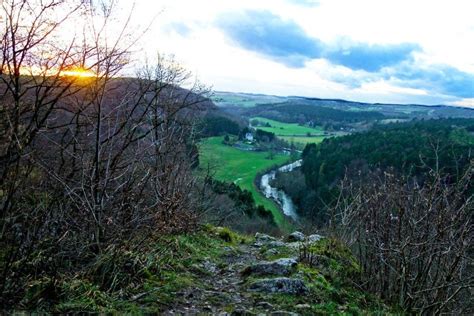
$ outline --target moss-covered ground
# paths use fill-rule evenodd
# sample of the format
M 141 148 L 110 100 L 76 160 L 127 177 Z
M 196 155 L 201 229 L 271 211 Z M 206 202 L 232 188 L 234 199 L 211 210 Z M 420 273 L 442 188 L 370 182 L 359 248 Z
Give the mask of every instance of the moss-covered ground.
M 304 315 L 333 315 L 386 314 L 391 311 L 377 299 L 359 289 L 355 284 L 359 270 L 358 264 L 346 247 L 332 239 L 325 239 L 306 247 L 306 254 L 320 258 L 312 263 L 302 253 L 302 248 L 287 243 L 283 246 L 254 246 L 252 238 L 240 235 L 225 228 L 206 226 L 198 232 L 158 238 L 137 250 L 126 246 L 110 249 L 97 259 L 74 273 L 61 274 L 51 277 L 38 277 L 29 283 L 22 303 L 15 310 L 62 313 L 83 312 L 146 314 L 176 313 L 181 314 L 214 314 L 224 312 L 230 313 L 242 308 L 250 314 L 267 313 L 274 311 L 289 311 Z M 246 266 L 259 262 L 284 257 L 299 257 L 301 260 L 292 276 L 304 280 L 309 290 L 305 295 L 259 293 L 248 290 L 248 284 L 253 278 L 242 276 L 241 272 Z

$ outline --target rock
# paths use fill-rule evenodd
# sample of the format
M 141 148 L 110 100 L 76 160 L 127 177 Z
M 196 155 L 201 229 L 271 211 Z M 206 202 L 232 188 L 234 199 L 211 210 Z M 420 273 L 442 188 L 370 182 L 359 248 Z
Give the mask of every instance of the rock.
M 251 275 L 249 274 L 258 275 L 274 275 L 285 276 L 291 274 L 294 270 L 297 264 L 296 260 L 292 258 L 284 258 L 269 262 L 260 262 L 248 267 L 242 271 L 242 275 Z
M 236 308 L 231 314 L 231 316 L 249 316 L 256 315 L 250 311 L 247 310 L 243 308 Z
M 311 234 L 313 235 L 309 235 L 306 240 L 311 243 L 317 242 L 325 237 L 322 236 L 317 234 Z
M 250 284 L 249 289 L 253 291 L 272 293 L 299 294 L 305 294 L 308 290 L 306 286 L 303 281 L 299 279 L 280 277 L 281 278 L 268 279 L 264 279 L 258 280 Z
M 257 232 L 255 235 L 255 243 L 252 245 L 255 247 L 261 247 L 265 245 L 267 245 L 274 242 L 278 242 L 277 239 L 271 236 Z
M 304 241 L 305 237 L 306 236 L 302 233 L 298 231 L 296 231 L 292 233 L 288 236 L 288 241 L 291 242 Z
M 268 250 L 264 252 L 264 256 L 268 257 L 273 256 L 277 254 L 278 254 L 278 250 L 273 248 L 272 249 L 268 249 Z
M 273 305 L 267 302 L 263 301 L 262 302 L 258 302 L 256 305 L 256 307 L 257 307 L 268 310 L 271 309 L 273 309 Z
M 287 244 L 282 241 L 272 241 L 267 244 L 267 246 L 270 248 L 274 248 L 285 247 L 286 245 Z
M 201 264 L 202 269 L 208 272 L 209 273 L 214 274 L 218 271 L 217 267 L 214 263 L 207 261 L 206 261 Z
M 293 312 L 283 311 L 277 311 L 273 312 L 269 315 L 276 316 L 299 316 L 299 314 Z
M 276 241 L 276 238 L 273 237 L 265 234 L 259 233 L 257 232 L 255 235 L 256 242 L 257 241 L 261 241 L 265 242 Z
M 294 307 L 297 309 L 308 309 L 312 307 L 308 304 L 298 304 Z

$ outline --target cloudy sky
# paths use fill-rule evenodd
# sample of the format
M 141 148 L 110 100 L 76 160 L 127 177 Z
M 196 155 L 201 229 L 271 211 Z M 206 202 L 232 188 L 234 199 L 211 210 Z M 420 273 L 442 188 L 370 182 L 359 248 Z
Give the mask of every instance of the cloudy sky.
M 134 16 L 146 21 L 157 15 L 150 31 L 143 40 L 143 52 L 152 56 L 156 50 L 166 54 L 172 54 L 203 82 L 220 91 L 248 92 L 281 95 L 296 95 L 326 98 L 341 98 L 370 102 L 381 102 L 466 105 L 474 107 L 474 0 L 466 0 L 252 0 L 169 0 L 163 1 L 138 0 Z

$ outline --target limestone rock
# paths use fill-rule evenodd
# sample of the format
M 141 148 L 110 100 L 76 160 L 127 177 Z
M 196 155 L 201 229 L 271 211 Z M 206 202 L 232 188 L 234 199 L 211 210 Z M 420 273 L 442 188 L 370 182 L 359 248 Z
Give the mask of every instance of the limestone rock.
M 273 275 L 286 276 L 291 274 L 294 270 L 297 264 L 296 260 L 292 258 L 284 258 L 269 262 L 260 262 L 246 268 L 242 273 L 244 275 L 251 275 L 249 274 L 258 275 Z
M 291 242 L 304 241 L 305 237 L 306 236 L 302 233 L 298 231 L 296 231 L 292 233 L 288 236 L 288 241 Z
M 293 312 L 283 311 L 276 311 L 269 314 L 272 316 L 298 316 L 299 314 Z
M 276 241 L 276 238 L 262 233 L 258 233 L 258 231 L 255 235 L 255 237 L 256 241 L 265 242 Z
M 253 291 L 263 292 L 268 293 L 274 293 L 297 294 L 305 294 L 308 290 L 304 282 L 300 279 L 289 278 L 283 277 L 278 278 L 270 279 L 264 279 L 258 280 L 249 285 L 249 289 Z
M 322 236 L 318 234 L 311 234 L 313 235 L 309 235 L 306 240 L 311 243 L 317 242 L 322 239 L 323 239 L 323 236 Z

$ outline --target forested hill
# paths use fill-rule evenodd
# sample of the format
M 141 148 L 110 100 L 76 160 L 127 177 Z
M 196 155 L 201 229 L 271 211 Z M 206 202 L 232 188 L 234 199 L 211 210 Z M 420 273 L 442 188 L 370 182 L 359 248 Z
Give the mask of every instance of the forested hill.
M 328 138 L 318 145 L 314 144 L 307 145 L 303 153 L 303 165 L 301 170 L 291 175 L 279 174 L 274 184 L 286 191 L 297 205 L 299 214 L 319 225 L 325 225 L 329 209 L 335 202 L 340 192 L 338 186 L 341 180 L 347 175 L 348 180 L 364 182 L 364 178 L 373 172 L 388 171 L 423 182 L 429 171 L 438 169 L 444 175 L 450 175 L 453 181 L 464 171 L 474 156 L 474 119 L 445 119 L 443 120 L 415 121 L 408 123 L 400 123 L 384 125 L 378 125 L 366 132 L 353 134 L 335 138 Z
M 308 185 L 315 190 L 325 186 L 330 186 L 336 180 L 341 178 L 346 170 L 362 170 L 377 167 L 383 168 L 392 167 L 404 174 L 419 175 L 431 168 L 440 168 L 446 172 L 454 175 L 458 174 L 474 155 L 474 120 L 464 119 L 448 119 L 436 121 L 424 121 L 378 126 L 368 132 L 349 135 L 344 137 L 327 139 L 320 145 L 311 144 L 306 147 L 303 153 L 303 171 Z

